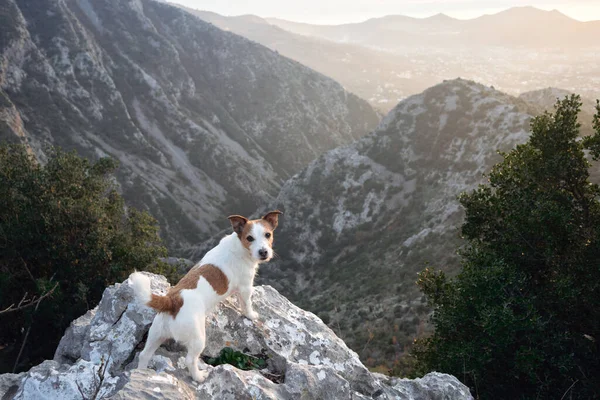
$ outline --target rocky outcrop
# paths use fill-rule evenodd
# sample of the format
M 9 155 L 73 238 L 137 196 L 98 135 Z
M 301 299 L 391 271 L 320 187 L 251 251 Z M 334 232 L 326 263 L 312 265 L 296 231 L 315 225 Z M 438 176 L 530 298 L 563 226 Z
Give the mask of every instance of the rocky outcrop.
M 71 324 L 57 349 L 54 360 L 46 361 L 25 373 L 0 375 L 0 398 L 33 399 L 109 398 L 114 399 L 227 399 L 368 399 L 472 399 L 469 390 L 454 377 L 445 374 L 431 373 L 420 379 L 413 380 L 393 378 L 369 372 L 354 353 L 318 317 L 295 306 L 270 286 L 257 286 L 253 297 L 254 307 L 261 317 L 254 323 L 242 316 L 233 301 L 225 301 L 207 320 L 207 346 L 203 354 L 216 356 L 224 346 L 267 357 L 267 366 L 261 370 L 242 371 L 230 365 L 211 366 L 199 361 L 205 379 L 199 383 L 192 381 L 184 364 L 184 349 L 172 341 L 160 348 L 150 363 L 151 369 L 136 370 L 137 357 L 154 314 L 152 310 L 133 302 L 133 291 L 127 281 L 107 288 L 99 305 Z M 153 293 L 163 293 L 170 287 L 163 276 L 151 275 Z

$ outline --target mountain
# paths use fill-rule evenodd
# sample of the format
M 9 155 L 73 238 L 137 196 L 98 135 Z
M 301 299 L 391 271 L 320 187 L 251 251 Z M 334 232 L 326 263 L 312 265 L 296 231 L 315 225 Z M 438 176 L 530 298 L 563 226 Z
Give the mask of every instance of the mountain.
M 456 272 L 458 265 L 456 250 L 462 243 L 458 232 L 464 216 L 456 196 L 484 181 L 484 175 L 501 158 L 496 151 L 507 151 L 527 139 L 530 117 L 539 111 L 519 99 L 474 82 L 458 79 L 444 82 L 399 103 L 383 120 L 374 132 L 353 143 L 327 152 L 285 183 L 275 203 L 285 213 L 277 233 L 275 247 L 280 256 L 280 261 L 261 267 L 261 280 L 272 285 L 299 305 L 316 313 L 371 366 L 398 358 L 417 336 L 429 329 L 426 323 L 428 311 L 415 283 L 417 272 L 425 268 L 427 262 L 450 273 Z
M 355 140 L 372 130 L 380 117 L 366 102 L 346 91 L 336 82 L 254 42 L 217 28 L 173 6 L 148 0 L 7 0 L 0 3 L 0 139 L 26 142 L 43 161 L 46 144 L 58 145 L 92 158 L 109 155 L 118 159 L 121 165 L 117 179 L 127 203 L 150 211 L 160 222 L 163 237 L 171 248 L 195 243 L 226 224 L 225 216 L 232 212 L 247 213 L 275 197 L 284 181 L 325 151 Z
M 400 50 L 408 46 L 448 46 L 457 47 L 478 46 L 575 48 L 582 47 L 597 47 L 596 39 L 600 33 L 600 21 L 582 22 L 572 19 L 557 11 L 546 11 L 531 7 L 516 7 L 491 15 L 485 15 L 474 19 L 464 20 L 455 19 L 441 14 L 426 18 L 415 18 L 398 15 L 393 15 L 370 19 L 364 22 L 335 25 L 314 25 L 294 22 L 273 18 L 267 19 L 267 21 L 291 32 L 328 39 L 333 41 L 359 44 L 391 50 Z

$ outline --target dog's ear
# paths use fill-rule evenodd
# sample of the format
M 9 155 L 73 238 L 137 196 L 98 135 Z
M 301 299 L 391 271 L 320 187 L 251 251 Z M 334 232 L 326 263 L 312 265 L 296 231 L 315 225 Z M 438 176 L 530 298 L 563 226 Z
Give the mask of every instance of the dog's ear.
M 268 222 L 271 226 L 274 231 L 277 228 L 278 224 L 278 219 L 279 215 L 283 214 L 281 211 L 277 210 L 268 213 L 262 217 L 262 219 Z
M 248 219 L 242 216 L 238 215 L 233 215 L 228 217 L 234 231 L 235 232 L 239 235 L 241 234 L 244 228 L 244 227 L 248 221 Z

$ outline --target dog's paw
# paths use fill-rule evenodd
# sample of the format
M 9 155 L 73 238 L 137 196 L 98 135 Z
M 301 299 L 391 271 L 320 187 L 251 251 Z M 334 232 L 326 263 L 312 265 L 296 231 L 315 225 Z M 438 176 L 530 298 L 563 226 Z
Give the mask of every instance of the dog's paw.
M 199 384 L 203 383 L 206 379 L 208 375 L 208 371 L 204 370 L 201 371 L 199 370 L 192 372 L 191 376 L 192 380 Z
M 257 320 L 259 316 L 259 315 L 256 311 L 252 310 L 247 312 L 246 311 L 245 315 L 247 318 L 253 321 Z

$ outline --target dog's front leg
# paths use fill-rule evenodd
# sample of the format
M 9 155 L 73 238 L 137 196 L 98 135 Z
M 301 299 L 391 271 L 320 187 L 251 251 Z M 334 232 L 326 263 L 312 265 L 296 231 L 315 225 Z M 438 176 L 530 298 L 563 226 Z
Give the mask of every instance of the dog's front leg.
M 253 291 L 253 286 L 246 288 L 240 288 L 238 295 L 240 302 L 241 310 L 244 315 L 251 320 L 256 320 L 259 316 L 257 312 L 253 310 L 251 300 L 252 295 Z

